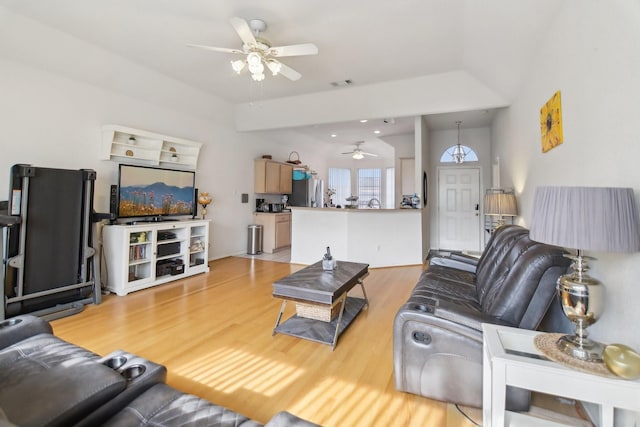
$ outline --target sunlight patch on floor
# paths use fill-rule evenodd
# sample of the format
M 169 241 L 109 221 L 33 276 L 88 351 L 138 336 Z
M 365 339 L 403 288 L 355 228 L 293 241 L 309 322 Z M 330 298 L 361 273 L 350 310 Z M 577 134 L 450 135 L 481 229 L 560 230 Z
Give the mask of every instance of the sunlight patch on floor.
M 267 397 L 276 395 L 282 390 L 288 387 L 304 374 L 305 370 L 297 366 L 263 357 L 246 351 L 228 347 L 221 347 L 210 353 L 189 360 L 172 368 L 175 373 L 207 386 L 228 394 L 234 393 L 241 389 L 249 390 Z
M 305 411 L 309 406 L 321 408 L 323 413 L 331 413 L 330 417 L 326 421 L 328 425 L 335 425 L 356 426 L 360 425 L 375 426 L 388 426 L 397 424 L 397 419 L 402 418 L 412 420 L 406 425 L 419 426 L 435 426 L 444 425 L 445 419 L 445 410 L 436 410 L 430 405 L 419 405 L 407 407 L 407 402 L 404 395 L 398 395 L 372 388 L 362 384 L 357 384 L 333 377 L 329 377 L 316 385 L 303 396 L 291 405 L 289 410 L 295 413 Z M 387 409 L 383 412 L 389 416 L 385 418 L 378 417 L 373 418 L 371 414 L 378 412 L 374 409 L 381 406 Z M 354 404 L 346 404 L 350 401 Z

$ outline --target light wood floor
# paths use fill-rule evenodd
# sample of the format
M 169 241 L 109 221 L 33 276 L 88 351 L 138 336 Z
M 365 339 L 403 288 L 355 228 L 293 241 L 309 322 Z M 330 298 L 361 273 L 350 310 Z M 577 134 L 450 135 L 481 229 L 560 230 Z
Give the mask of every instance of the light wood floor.
M 429 426 L 464 427 L 473 426 L 451 405 L 396 391 L 394 387 L 392 356 L 392 329 L 394 316 L 399 306 L 405 302 L 423 268 L 419 266 L 397 268 L 371 269 L 365 285 L 370 302 L 369 308 L 360 314 L 341 337 L 334 352 L 328 346 L 283 335 L 271 336 L 281 301 L 271 296 L 272 282 L 303 267 L 298 265 L 233 257 L 211 262 L 211 272 L 120 297 L 107 295 L 101 305 L 89 305 L 82 313 L 52 322 L 55 335 L 103 355 L 117 349 L 123 349 L 168 367 L 168 383 L 182 391 L 197 395 L 264 423 L 277 411 L 286 410 L 311 421 L 327 426 Z M 481 411 L 465 408 L 475 421 L 480 423 Z M 285 319 L 294 311 L 293 304 L 288 304 Z M 355 296 L 361 291 L 354 287 Z

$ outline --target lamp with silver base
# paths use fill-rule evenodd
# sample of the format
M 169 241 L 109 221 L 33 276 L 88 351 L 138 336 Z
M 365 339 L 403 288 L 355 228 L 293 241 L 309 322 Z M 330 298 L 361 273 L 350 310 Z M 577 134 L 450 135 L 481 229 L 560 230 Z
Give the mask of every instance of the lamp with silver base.
M 539 187 L 536 191 L 530 231 L 530 238 L 535 241 L 577 250 L 576 255 L 568 255 L 573 261 L 572 266 L 573 272 L 560 277 L 557 282 L 557 294 L 565 316 L 575 324 L 575 333 L 571 335 L 564 335 L 557 342 L 557 346 L 562 352 L 582 361 L 601 362 L 604 345 L 589 339 L 586 328 L 596 322 L 604 312 L 605 298 L 605 289 L 600 281 L 588 275 L 589 267 L 587 261 L 595 259 L 583 255 L 584 250 L 607 252 L 634 252 L 640 250 L 640 228 L 633 190 L 629 188 L 577 187 Z
M 566 255 L 573 260 L 571 267 L 574 272 L 560 277 L 557 282 L 557 291 L 564 314 L 575 324 L 575 334 L 561 336 L 557 342 L 558 349 L 580 360 L 598 362 L 602 361 L 602 353 L 604 349 L 604 344 L 588 339 L 586 328 L 598 320 L 604 311 L 605 294 L 604 285 L 598 280 L 586 274 L 589 268 L 587 260 L 595 260 L 595 258 L 584 256 L 581 250 L 577 250 L 577 255 Z

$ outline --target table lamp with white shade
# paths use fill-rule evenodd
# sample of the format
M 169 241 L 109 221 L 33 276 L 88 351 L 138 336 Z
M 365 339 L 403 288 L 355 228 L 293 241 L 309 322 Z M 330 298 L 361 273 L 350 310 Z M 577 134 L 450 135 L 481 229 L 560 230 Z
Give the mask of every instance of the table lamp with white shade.
M 595 259 L 583 255 L 583 251 L 606 252 L 633 252 L 640 251 L 640 228 L 634 193 L 631 188 L 579 187 L 540 187 L 536 190 L 529 238 L 535 241 L 577 250 L 577 255 L 568 255 L 573 261 L 572 266 L 573 272 L 560 277 L 557 282 L 557 292 L 564 313 L 576 326 L 575 334 L 562 336 L 557 343 L 558 348 L 566 354 L 583 361 L 598 362 L 602 361 L 603 345 L 587 338 L 586 327 L 596 322 L 604 311 L 605 295 L 604 287 L 601 282 L 587 274 L 589 267 L 586 261 Z
M 500 189 L 489 189 L 484 196 L 484 213 L 488 216 L 496 216 L 497 218 L 496 229 L 505 225 L 504 217 L 514 217 L 518 215 L 517 204 L 514 192 Z

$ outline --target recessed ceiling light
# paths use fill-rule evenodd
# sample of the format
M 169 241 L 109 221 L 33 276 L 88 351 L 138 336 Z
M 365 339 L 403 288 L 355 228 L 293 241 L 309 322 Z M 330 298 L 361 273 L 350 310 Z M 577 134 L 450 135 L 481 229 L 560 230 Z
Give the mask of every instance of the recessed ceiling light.
M 362 119 L 361 118 L 360 123 L 365 123 L 369 121 L 366 119 Z
M 338 135 L 334 134 L 329 135 L 333 138 L 338 137 L 336 136 Z
M 379 130 L 374 130 L 374 134 L 379 134 L 382 132 Z

